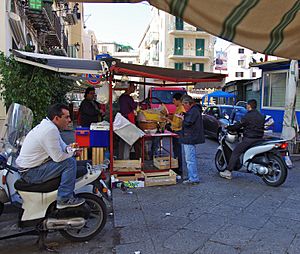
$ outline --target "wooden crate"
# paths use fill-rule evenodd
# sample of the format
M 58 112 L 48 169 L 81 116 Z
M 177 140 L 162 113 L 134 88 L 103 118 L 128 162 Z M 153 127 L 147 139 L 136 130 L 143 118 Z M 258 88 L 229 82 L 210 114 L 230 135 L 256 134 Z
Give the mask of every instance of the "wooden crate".
M 144 174 L 140 173 L 126 174 L 116 173 L 118 174 L 114 174 L 115 179 L 118 179 L 118 181 L 137 181 L 141 179 L 144 179 L 145 178 Z
M 145 185 L 146 187 L 151 186 L 159 186 L 168 185 L 172 185 L 176 184 L 176 174 L 174 171 L 170 170 L 169 171 L 163 172 L 145 173 L 144 171 L 145 179 Z
M 141 160 L 114 160 L 113 165 L 113 170 L 116 172 L 141 172 Z
M 159 169 L 163 169 L 178 168 L 178 160 L 174 158 L 171 158 L 171 164 L 170 161 L 170 157 L 166 156 L 167 157 L 154 157 L 153 159 L 153 163 L 155 167 Z

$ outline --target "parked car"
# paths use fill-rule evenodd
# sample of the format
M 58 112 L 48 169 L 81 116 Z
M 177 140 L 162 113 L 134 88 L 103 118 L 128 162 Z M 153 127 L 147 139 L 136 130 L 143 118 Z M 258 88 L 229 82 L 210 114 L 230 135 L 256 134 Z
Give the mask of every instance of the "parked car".
M 175 93 L 179 93 L 183 95 L 187 94 L 187 92 L 185 88 L 179 87 L 151 87 L 148 92 L 148 96 L 145 100 L 141 102 L 142 109 L 151 108 L 158 108 L 163 103 L 166 107 L 169 113 L 170 114 L 174 114 L 176 109 L 176 107 L 173 103 L 173 96 Z
M 234 123 L 239 120 L 246 114 L 247 110 L 243 107 L 239 106 L 227 105 L 215 105 L 211 106 L 208 106 L 203 113 L 203 117 L 204 129 L 205 134 L 211 137 L 216 138 L 218 139 L 221 133 L 221 130 L 224 125 L 226 125 Z

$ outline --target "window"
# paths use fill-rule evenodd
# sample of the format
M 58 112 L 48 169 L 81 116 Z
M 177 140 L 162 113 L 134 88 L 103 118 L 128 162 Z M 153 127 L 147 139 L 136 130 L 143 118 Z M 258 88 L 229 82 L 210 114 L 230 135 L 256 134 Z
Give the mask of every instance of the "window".
M 177 17 L 176 18 L 176 22 L 175 20 L 176 26 L 176 30 L 183 30 L 183 20 L 181 18 Z
M 175 63 L 174 66 L 176 70 L 183 70 L 183 63 Z
M 244 77 L 244 73 L 242 72 L 236 72 L 235 75 L 235 77 Z
M 185 90 L 152 90 L 152 98 L 156 98 L 160 99 L 160 101 L 153 99 L 151 103 L 154 104 L 160 104 L 161 102 L 167 104 L 172 104 L 173 102 L 173 96 L 175 93 L 179 93 L 183 95 L 187 93 L 186 92 Z
M 256 77 L 256 72 L 252 72 L 252 77 Z
M 107 52 L 107 46 L 102 46 L 102 52 L 105 53 Z
M 204 71 L 204 64 L 202 63 L 195 63 L 197 64 L 192 64 L 192 70 L 195 71 Z
M 174 54 L 177 55 L 183 55 L 183 38 L 175 38 L 174 49 Z
M 243 60 L 238 60 L 238 66 L 244 66 L 245 61 Z
M 238 51 L 239 54 L 244 54 L 244 49 L 243 48 L 239 48 Z
M 205 40 L 203 39 L 196 39 L 196 56 L 204 56 L 204 52 Z
M 268 107 L 284 107 L 285 101 L 286 86 L 287 78 L 287 72 L 278 72 L 274 73 L 265 73 L 263 77 L 263 106 Z

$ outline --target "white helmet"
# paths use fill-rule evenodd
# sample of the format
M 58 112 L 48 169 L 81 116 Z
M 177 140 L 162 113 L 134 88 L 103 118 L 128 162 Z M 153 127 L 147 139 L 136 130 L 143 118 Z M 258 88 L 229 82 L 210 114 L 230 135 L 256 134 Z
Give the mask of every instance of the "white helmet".
M 235 143 L 238 138 L 238 135 L 237 134 L 227 133 L 226 137 L 226 141 L 227 141 L 231 143 Z

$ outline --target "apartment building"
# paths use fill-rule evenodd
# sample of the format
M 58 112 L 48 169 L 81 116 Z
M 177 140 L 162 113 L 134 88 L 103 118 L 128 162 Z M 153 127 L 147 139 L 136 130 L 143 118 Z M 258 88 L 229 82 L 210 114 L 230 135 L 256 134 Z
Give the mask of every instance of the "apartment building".
M 139 64 L 139 52 L 128 45 L 124 45 L 114 42 L 98 42 L 99 55 L 100 54 L 108 54 L 113 57 L 116 58 L 121 59 L 122 62 L 127 63 L 135 64 Z
M 214 51 L 215 37 L 198 28 L 188 24 L 181 19 L 159 10 L 153 8 L 152 15 L 152 20 L 144 34 L 139 46 L 140 56 L 140 63 L 147 65 L 165 67 L 178 69 L 213 72 Z
M 231 43 L 225 50 L 225 55 L 227 55 L 227 71 L 222 71 L 222 73 L 228 74 L 226 79 L 226 83 L 234 80 L 251 79 L 256 79 L 261 77 L 262 72 L 259 68 L 253 67 L 251 69 L 250 64 L 253 63 L 257 63 L 265 61 L 265 55 L 251 50 L 235 44 Z M 269 61 L 278 59 L 278 57 L 272 56 L 268 56 L 267 59 Z

